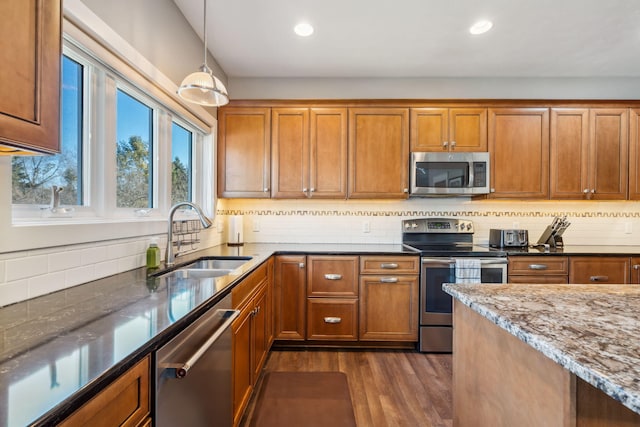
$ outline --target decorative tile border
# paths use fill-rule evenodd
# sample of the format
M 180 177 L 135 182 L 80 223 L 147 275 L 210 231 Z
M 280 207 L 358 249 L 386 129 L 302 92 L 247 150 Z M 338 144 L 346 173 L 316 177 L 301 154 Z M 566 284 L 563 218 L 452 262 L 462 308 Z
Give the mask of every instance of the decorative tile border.
M 353 217 L 463 217 L 512 217 L 516 218 L 529 217 L 536 217 L 543 218 L 559 216 L 566 216 L 570 218 L 640 218 L 640 212 L 586 212 L 552 211 L 543 212 L 539 211 L 478 211 L 454 210 L 448 211 L 426 210 L 386 210 L 382 211 L 372 210 L 334 210 L 312 209 L 285 209 L 281 210 L 267 209 L 217 209 L 217 215 L 239 215 L 262 216 L 321 216 L 326 217 L 330 216 Z

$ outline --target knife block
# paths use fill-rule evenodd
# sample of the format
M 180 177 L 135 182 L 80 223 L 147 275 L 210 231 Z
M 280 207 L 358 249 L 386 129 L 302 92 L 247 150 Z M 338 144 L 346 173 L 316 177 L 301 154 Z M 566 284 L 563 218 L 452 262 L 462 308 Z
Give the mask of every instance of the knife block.
M 545 230 L 542 234 L 537 243 L 537 245 L 548 245 L 552 248 L 563 248 L 563 240 L 561 236 L 554 235 L 551 226 L 547 226 Z

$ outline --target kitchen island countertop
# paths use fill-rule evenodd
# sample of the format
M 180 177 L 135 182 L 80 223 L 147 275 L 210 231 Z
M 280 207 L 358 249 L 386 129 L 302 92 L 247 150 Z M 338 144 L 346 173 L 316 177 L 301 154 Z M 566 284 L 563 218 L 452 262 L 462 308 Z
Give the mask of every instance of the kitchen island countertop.
M 466 306 L 543 354 L 577 376 L 640 415 L 640 288 L 636 285 L 565 285 L 457 284 L 444 284 L 444 290 Z

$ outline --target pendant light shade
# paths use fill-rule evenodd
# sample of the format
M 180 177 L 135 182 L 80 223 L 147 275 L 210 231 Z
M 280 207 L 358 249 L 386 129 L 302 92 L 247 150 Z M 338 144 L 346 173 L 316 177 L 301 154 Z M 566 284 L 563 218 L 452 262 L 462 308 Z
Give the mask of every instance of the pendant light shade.
M 211 70 L 207 65 L 207 25 L 206 18 L 207 0 L 204 0 L 204 62 L 199 71 L 192 73 L 185 77 L 177 91 L 180 97 L 190 102 L 205 106 L 223 106 L 229 102 L 229 98 L 227 90 L 223 83 L 218 78 L 213 75 Z

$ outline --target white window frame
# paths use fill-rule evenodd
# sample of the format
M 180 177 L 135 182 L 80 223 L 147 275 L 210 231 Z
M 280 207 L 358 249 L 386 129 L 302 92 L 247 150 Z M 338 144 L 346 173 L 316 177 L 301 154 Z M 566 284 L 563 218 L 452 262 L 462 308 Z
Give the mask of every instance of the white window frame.
M 8 195 L 8 203 L 0 204 L 0 253 L 39 248 L 166 233 L 168 212 L 170 207 L 171 124 L 173 120 L 193 132 L 193 201 L 201 206 L 207 215 L 213 217 L 215 213 L 215 185 L 214 180 L 216 119 L 204 108 L 183 102 L 176 94 L 177 86 L 159 71 L 79 1 L 69 0 L 65 2 L 64 36 L 65 50 L 74 61 L 77 54 L 85 66 L 84 103 L 83 132 L 83 206 L 75 206 L 72 218 L 42 218 L 40 208 L 12 206 L 11 157 L 0 158 L 0 181 L 0 194 Z M 111 174 L 115 175 L 115 108 L 111 111 L 107 108 L 109 96 L 115 97 L 115 88 L 127 88 L 124 92 L 144 95 L 142 101 L 154 109 L 154 208 L 145 216 L 131 208 L 115 208 L 115 177 L 111 182 L 105 179 Z M 87 54 L 89 62 L 95 62 L 92 66 L 86 67 Z M 159 144 L 161 134 L 167 144 Z

